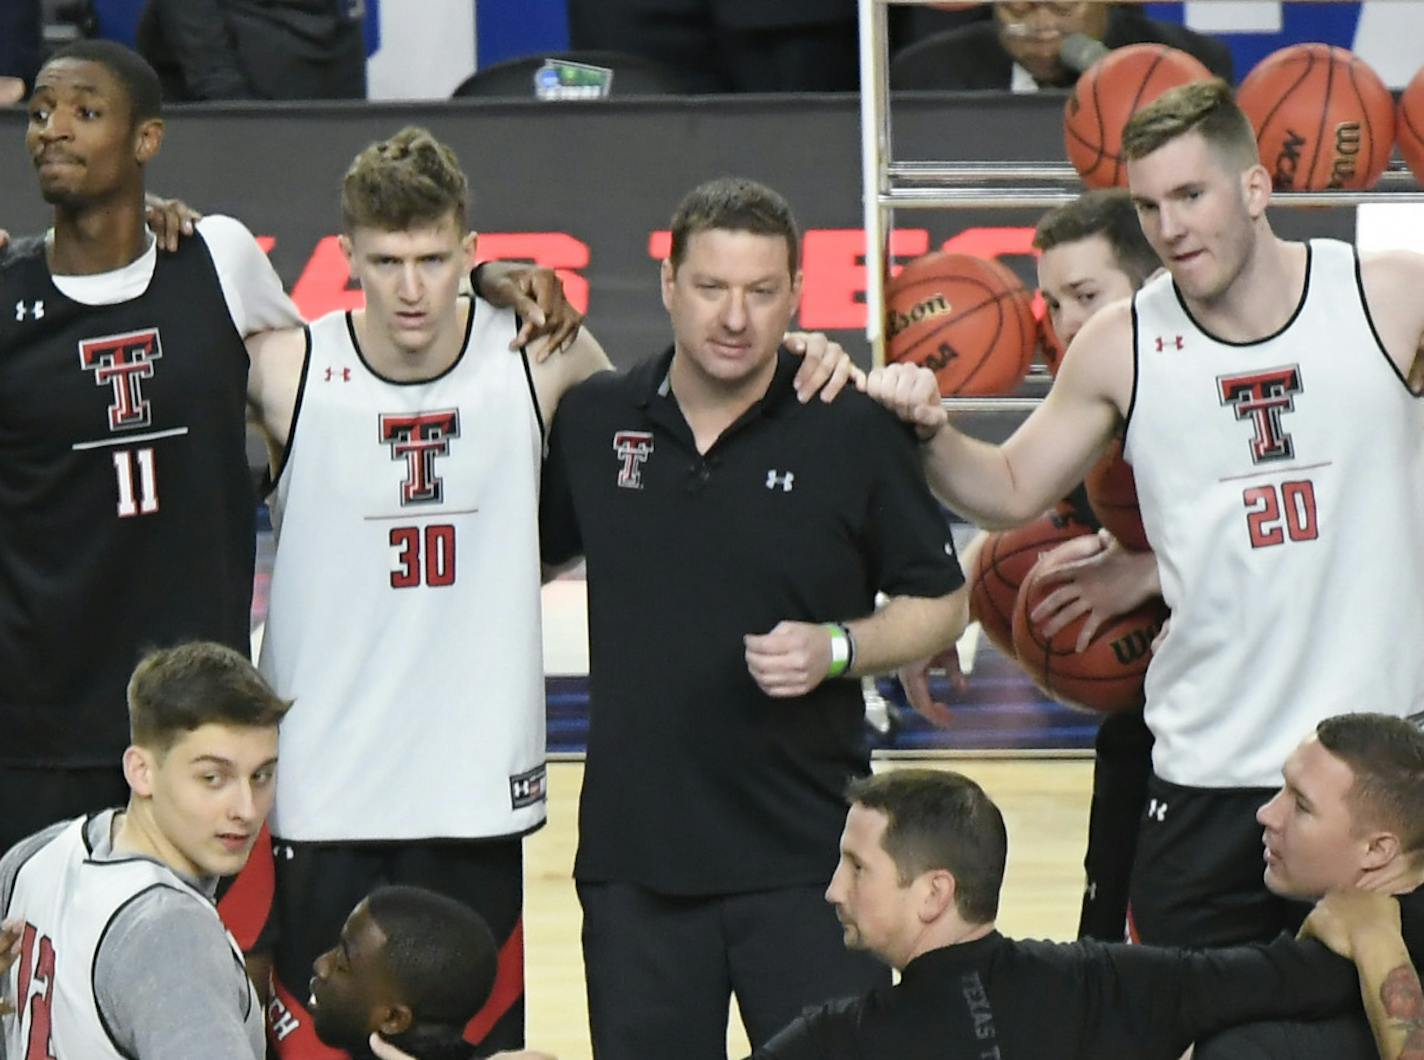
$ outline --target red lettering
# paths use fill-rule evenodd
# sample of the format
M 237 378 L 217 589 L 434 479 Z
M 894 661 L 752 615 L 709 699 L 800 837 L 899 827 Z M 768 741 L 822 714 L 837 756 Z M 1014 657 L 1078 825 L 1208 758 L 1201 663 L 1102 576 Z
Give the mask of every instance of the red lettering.
M 671 254 L 671 232 L 667 230 L 658 230 L 650 233 L 648 243 L 648 253 L 651 258 L 659 262 L 666 260 Z
M 349 267 L 336 235 L 325 237 L 318 242 L 301 275 L 292 288 L 292 297 L 302 315 L 310 321 L 332 311 L 358 309 L 364 305 L 364 297 L 359 288 L 350 286 Z
M 260 249 L 266 254 L 270 254 L 277 242 L 276 237 L 270 236 L 257 236 L 255 239 Z
M 866 283 L 865 256 L 865 235 L 862 229 L 810 230 L 805 234 L 803 264 L 804 277 L 799 326 L 811 330 L 863 328 L 866 321 L 864 295 Z M 893 264 L 893 258 L 920 256 L 928 250 L 928 231 L 921 229 L 897 229 L 891 235 L 892 272 L 898 271 Z

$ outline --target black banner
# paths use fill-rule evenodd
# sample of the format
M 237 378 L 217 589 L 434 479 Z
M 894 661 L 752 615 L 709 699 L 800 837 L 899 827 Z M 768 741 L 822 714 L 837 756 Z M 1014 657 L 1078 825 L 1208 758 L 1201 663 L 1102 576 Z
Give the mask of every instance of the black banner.
M 409 123 L 423 124 L 455 148 L 473 186 L 472 224 L 481 234 L 481 256 L 530 259 L 555 267 L 617 364 L 633 363 L 670 341 L 657 286 L 657 263 L 665 251 L 668 219 L 683 193 L 713 175 L 736 174 L 763 180 L 789 197 L 805 233 L 805 291 L 798 326 L 829 331 L 865 360 L 858 101 L 857 97 L 705 97 L 561 104 L 530 102 L 454 102 L 424 105 L 231 105 L 171 110 L 165 143 L 148 179 L 151 190 L 185 199 L 206 212 L 231 213 L 262 237 L 279 272 L 307 316 L 358 303 L 336 243 L 339 182 L 355 152 Z M 896 158 L 1061 162 L 1062 95 L 934 95 L 907 96 L 894 105 Z M 1031 229 L 1039 210 L 966 209 L 951 211 L 901 211 L 896 218 L 898 254 L 910 257 L 948 243 L 959 251 L 999 257 L 1032 286 Z M 0 112 L 0 225 L 18 233 L 37 230 L 49 222 L 23 147 L 24 111 L 16 108 Z M 1285 234 L 1354 237 L 1353 210 L 1276 210 L 1276 224 Z

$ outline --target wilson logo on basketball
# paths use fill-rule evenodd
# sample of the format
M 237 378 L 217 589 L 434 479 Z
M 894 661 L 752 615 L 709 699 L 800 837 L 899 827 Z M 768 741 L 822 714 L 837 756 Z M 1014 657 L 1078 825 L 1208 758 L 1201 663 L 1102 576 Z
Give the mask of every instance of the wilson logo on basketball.
M 1152 641 L 1160 630 L 1161 622 L 1142 628 L 1133 629 L 1126 635 L 1111 641 L 1111 648 L 1114 656 L 1120 664 L 1127 666 L 1150 655 Z
M 953 312 L 952 307 L 944 295 L 937 293 L 912 305 L 907 312 L 899 312 L 891 308 L 887 313 L 887 337 L 892 338 L 914 324 Z
M 1328 185 L 1329 189 L 1341 189 L 1356 177 L 1357 158 L 1361 150 L 1362 140 L 1362 132 L 1360 124 L 1356 122 L 1345 122 L 1337 125 L 1335 132 L 1336 152 L 1337 156 L 1332 165 L 1331 175 Z

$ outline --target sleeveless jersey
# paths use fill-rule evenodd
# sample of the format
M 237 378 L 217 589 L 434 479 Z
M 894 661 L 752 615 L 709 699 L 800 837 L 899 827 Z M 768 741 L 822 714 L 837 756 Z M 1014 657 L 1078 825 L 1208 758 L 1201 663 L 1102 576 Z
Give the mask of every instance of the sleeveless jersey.
M 16 1000 L 16 1015 L 5 1020 L 5 1054 L 14 1060 L 46 1056 L 59 1060 L 126 1060 L 130 1056 L 113 1042 L 100 1011 L 93 977 L 98 951 L 110 925 L 131 901 L 154 888 L 168 888 L 187 895 L 209 912 L 221 927 L 213 902 L 171 870 L 145 857 L 94 860 L 85 833 L 90 817 L 74 819 L 26 861 L 17 874 L 6 914 L 24 921 L 21 952 L 5 979 L 5 996 Z M 234 959 L 234 979 L 245 983 L 250 999 L 245 1019 L 254 1042 L 261 1042 L 262 1008 L 246 979 L 242 953 L 228 935 Z
M 310 326 L 307 364 L 286 462 L 279 470 L 273 507 L 277 546 L 260 667 L 281 695 L 295 699 L 280 736 L 281 779 L 271 824 L 274 836 L 291 841 L 477 838 L 518 834 L 537 827 L 545 817 L 545 743 L 537 516 L 542 430 L 526 358 L 506 348 L 516 329 L 514 314 L 475 300 L 460 358 L 435 380 L 404 383 L 384 379 L 365 363 L 348 314 L 333 313 Z
M 247 355 L 230 313 L 208 246 L 193 236 L 171 254 L 158 254 L 151 281 L 142 295 L 111 305 L 83 305 L 65 296 L 50 277 L 43 238 L 23 240 L 0 258 L 0 672 L 6 676 L 0 699 L 0 762 L 25 765 L 112 766 L 129 740 L 123 689 L 142 651 L 196 637 L 218 641 L 248 654 L 256 505 L 245 454 Z
M 1377 337 L 1364 300 L 1354 248 L 1334 240 L 1309 243 L 1305 289 L 1295 315 L 1278 333 L 1257 342 L 1229 343 L 1205 333 L 1188 314 L 1169 275 L 1150 282 L 1134 298 L 1136 379 L 1124 454 L 1133 466 L 1144 525 L 1158 559 L 1164 596 L 1173 613 L 1169 631 L 1146 675 L 1146 718 L 1156 737 L 1154 767 L 1169 782 L 1200 787 L 1274 787 L 1288 753 L 1326 716 L 1361 709 L 1404 715 L 1424 709 L 1424 654 L 1397 649 L 1424 621 L 1424 402 L 1411 394 Z

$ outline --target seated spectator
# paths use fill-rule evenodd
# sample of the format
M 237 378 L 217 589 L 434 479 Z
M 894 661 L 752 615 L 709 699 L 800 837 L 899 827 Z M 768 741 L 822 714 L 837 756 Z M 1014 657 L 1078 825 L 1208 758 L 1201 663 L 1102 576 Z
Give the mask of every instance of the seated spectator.
M 0 5 L 0 106 L 15 104 L 23 100 L 29 92 L 40 64 L 41 16 L 39 0 L 5 0 Z
M 1192 54 L 1216 75 L 1231 83 L 1234 71 L 1230 51 L 1224 43 L 1179 25 L 1152 20 L 1130 6 L 1081 0 L 1070 2 L 1006 1 L 993 4 L 994 20 L 978 22 L 925 39 L 901 51 L 891 63 L 891 88 L 949 90 L 1009 90 L 1020 92 L 1072 87 L 1081 71 L 1060 59 L 1064 38 L 1077 33 L 1101 42 L 1108 50 L 1139 43 L 1161 43 Z
M 694 92 L 857 91 L 859 84 L 857 17 L 854 0 L 568 0 L 571 46 L 576 50 L 598 50 L 639 54 L 677 69 Z
M 364 99 L 366 94 L 365 50 L 361 17 L 352 14 L 350 0 L 148 0 L 137 26 L 137 48 L 158 72 L 166 102 L 245 99 Z

